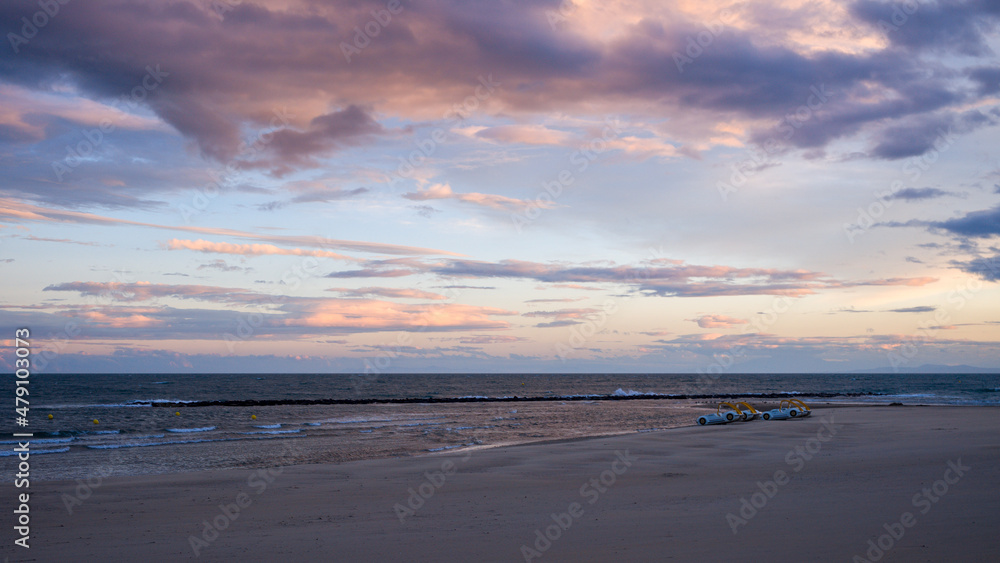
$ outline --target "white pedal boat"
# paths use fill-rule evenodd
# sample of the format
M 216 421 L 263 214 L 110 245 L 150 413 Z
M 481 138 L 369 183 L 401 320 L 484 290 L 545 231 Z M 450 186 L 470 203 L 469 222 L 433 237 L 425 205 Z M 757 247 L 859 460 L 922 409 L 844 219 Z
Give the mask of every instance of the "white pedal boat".
M 705 415 L 699 416 L 696 420 L 699 425 L 725 424 L 744 419 L 744 413 L 737 407 L 727 402 L 719 403 L 716 413 L 712 413 Z M 725 406 L 730 409 L 724 412 L 720 409 Z
M 788 402 L 798 407 L 798 412 L 792 415 L 794 418 L 795 416 L 802 417 L 807 417 L 812 414 L 810 409 L 805 403 L 800 400 L 796 399 L 789 399 Z
M 812 412 L 800 401 L 793 399 L 791 400 L 783 400 L 779 403 L 779 407 L 763 413 L 761 417 L 765 420 L 781 420 L 807 416 Z
M 756 419 L 760 417 L 761 413 L 748 403 L 746 402 L 737 402 L 736 405 L 742 408 L 738 409 L 743 412 L 743 421 L 751 421 Z

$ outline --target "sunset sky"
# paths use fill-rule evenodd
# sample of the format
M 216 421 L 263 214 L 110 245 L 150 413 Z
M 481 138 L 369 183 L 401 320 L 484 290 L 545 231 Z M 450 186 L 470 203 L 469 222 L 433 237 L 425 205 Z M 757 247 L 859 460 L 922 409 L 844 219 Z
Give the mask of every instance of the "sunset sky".
M 13 330 L 30 327 L 41 372 L 571 371 L 676 372 L 844 371 L 942 364 L 1000 367 L 1000 2 L 983 0 L 939 2 L 817 1 L 418 1 L 58 0 L 54 16 L 28 0 L 0 4 L 5 40 L 0 53 L 0 328 L 0 365 L 13 370 Z

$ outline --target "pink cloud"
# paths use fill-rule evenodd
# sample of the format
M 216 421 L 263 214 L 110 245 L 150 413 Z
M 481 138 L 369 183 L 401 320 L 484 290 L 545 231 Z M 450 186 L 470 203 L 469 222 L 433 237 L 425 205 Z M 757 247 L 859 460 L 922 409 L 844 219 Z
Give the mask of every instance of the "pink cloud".
M 169 130 L 169 126 L 161 121 L 128 113 L 117 108 L 84 98 L 50 94 L 10 85 L 0 85 L 0 97 L 5 101 L 0 111 L 0 126 L 8 130 L 7 135 L 21 141 L 35 142 L 48 138 L 52 131 L 59 131 L 58 122 L 63 119 L 79 126 L 98 127 L 103 123 L 113 123 L 116 128 L 130 130 Z
M 508 143 L 516 143 L 536 145 L 562 145 L 567 144 L 571 137 L 569 133 L 549 128 L 539 125 L 507 125 L 482 129 L 474 133 L 476 137 Z
M 706 315 L 692 319 L 686 319 L 697 323 L 702 328 L 732 328 L 738 325 L 748 324 L 749 320 L 731 317 L 724 315 Z
M 297 248 L 282 248 L 269 244 L 239 244 L 220 242 L 212 242 L 200 239 L 194 241 L 177 239 L 171 239 L 166 245 L 168 250 L 176 250 L 185 249 L 208 253 L 219 253 L 249 256 L 270 255 L 285 255 L 321 257 L 352 261 L 360 261 L 361 259 L 329 251 L 317 250 L 305 250 Z
M 567 289 L 572 289 L 592 291 L 602 291 L 604 288 L 585 286 L 581 284 L 564 284 L 554 284 L 550 287 L 556 288 Z
M 95 325 L 106 328 L 146 328 L 163 325 L 164 321 L 147 314 L 156 312 L 156 309 L 123 308 L 118 309 L 112 308 L 106 308 L 101 310 L 91 310 L 79 312 L 77 316 Z
M 443 199 L 452 199 L 500 211 L 520 211 L 532 206 L 537 206 L 543 208 L 550 208 L 555 206 L 554 202 L 548 201 L 529 201 L 497 195 L 472 192 L 468 193 L 454 193 L 448 184 L 434 184 L 425 189 L 403 194 L 404 198 L 415 201 L 421 201 Z
M 283 321 L 288 326 L 323 328 L 348 328 L 370 330 L 463 330 L 502 329 L 509 328 L 509 323 L 492 319 L 491 316 L 512 315 L 516 313 L 496 308 L 454 304 L 426 305 L 409 305 L 373 300 L 338 299 L 334 300 L 319 300 L 304 307 L 301 316 Z
M 254 315 L 252 335 L 258 337 L 327 335 L 332 331 L 340 333 L 410 330 L 460 331 L 510 328 L 508 322 L 493 318 L 499 316 L 512 316 L 518 313 L 497 308 L 448 303 L 404 304 L 375 299 L 300 297 L 269 295 L 233 288 L 211 286 L 154 284 L 147 282 L 119 283 L 71 282 L 46 287 L 45 291 L 74 291 L 85 297 L 97 297 L 110 301 L 149 301 L 160 297 L 201 300 L 225 305 L 220 309 L 180 309 L 166 306 L 137 308 L 106 305 L 96 308 L 79 305 L 60 304 L 48 308 L 63 317 L 78 317 L 93 322 L 92 327 L 103 329 L 90 334 L 92 338 L 109 337 L 190 339 L 211 336 L 216 339 L 235 330 L 239 323 L 247 323 L 248 314 Z M 401 290 L 398 294 L 386 288 L 363 288 L 360 292 L 401 297 L 441 300 L 441 296 L 427 292 Z M 147 328 L 154 330 L 137 333 L 107 332 L 112 329 Z

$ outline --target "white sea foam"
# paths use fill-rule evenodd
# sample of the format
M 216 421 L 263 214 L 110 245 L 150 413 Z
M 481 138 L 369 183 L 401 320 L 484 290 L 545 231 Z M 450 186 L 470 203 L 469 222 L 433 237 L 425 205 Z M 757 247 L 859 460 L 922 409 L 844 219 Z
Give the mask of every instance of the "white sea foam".
M 115 444 L 87 445 L 91 449 L 115 449 L 139 447 L 145 447 L 167 445 L 187 444 L 228 441 L 235 441 L 235 439 L 207 439 L 203 440 L 182 440 L 159 442 L 131 443 Z
M 626 390 L 621 389 L 623 388 L 618 388 L 614 393 L 613 391 L 612 396 L 654 396 L 658 393 L 642 392 L 636 391 L 632 389 Z
M 68 443 L 74 440 L 73 436 L 65 438 L 30 438 L 22 439 L 20 442 L 16 440 L 8 440 L 0 441 L 0 444 L 18 444 L 26 441 L 32 444 L 53 444 Z
M 46 450 L 31 450 L 30 455 L 50 454 L 57 453 L 63 453 L 69 451 L 70 447 L 67 446 L 62 448 Z M 20 453 L 12 450 L 6 451 L 0 451 L 0 457 L 5 457 L 17 455 Z
M 216 426 L 205 427 L 184 429 L 165 429 L 169 432 L 178 433 L 190 433 L 211 431 L 216 429 Z
M 98 404 L 58 404 L 50 405 L 40 404 L 37 409 L 42 410 L 74 409 L 78 408 L 84 409 L 99 408 L 148 408 L 157 403 L 173 403 L 184 404 L 197 402 L 193 400 L 165 399 L 138 399 L 120 403 Z
M 91 449 L 113 449 L 158 446 L 203 443 L 242 441 L 250 438 L 224 438 L 222 439 L 179 440 L 166 441 L 164 442 L 153 442 L 135 443 L 115 444 L 89 445 L 87 447 Z M 280 439 L 306 437 L 304 435 L 298 435 L 294 436 L 287 436 Z M 257 438 L 254 440 L 270 440 L 279 438 Z

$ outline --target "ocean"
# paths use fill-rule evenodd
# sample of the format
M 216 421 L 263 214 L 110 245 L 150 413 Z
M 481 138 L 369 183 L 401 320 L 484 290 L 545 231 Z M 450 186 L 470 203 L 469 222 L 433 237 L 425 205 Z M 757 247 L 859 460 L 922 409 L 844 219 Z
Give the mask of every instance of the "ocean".
M 14 474 L 17 463 L 15 432 L 31 432 L 32 480 L 103 478 L 112 475 L 158 474 L 201 470 L 347 461 L 357 459 L 396 457 L 545 440 L 650 431 L 694 424 L 694 418 L 717 400 L 748 400 L 756 406 L 770 408 L 786 395 L 825 403 L 1000 406 L 1000 374 L 727 374 L 715 376 L 689 374 L 197 374 L 43 374 L 31 378 L 29 424 L 0 436 L 0 461 L 6 474 Z M 11 375 L 7 383 L 13 392 L 15 385 Z

